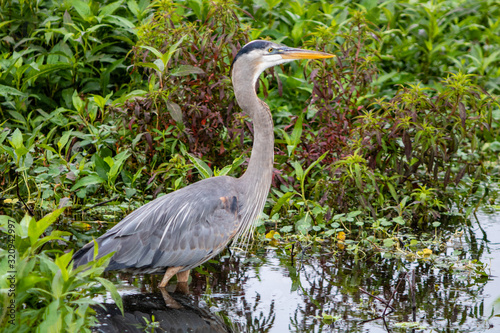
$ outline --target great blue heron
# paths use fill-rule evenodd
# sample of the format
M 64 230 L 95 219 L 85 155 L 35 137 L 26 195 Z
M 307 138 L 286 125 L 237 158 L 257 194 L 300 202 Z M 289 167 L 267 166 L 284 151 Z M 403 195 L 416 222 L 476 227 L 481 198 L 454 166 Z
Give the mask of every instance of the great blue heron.
M 268 41 L 256 40 L 248 43 L 238 52 L 233 62 L 231 75 L 236 99 L 240 107 L 253 120 L 254 136 L 253 147 L 247 170 L 240 178 L 221 176 L 206 179 L 156 199 L 137 209 L 108 231 L 98 239 L 98 258 L 115 251 L 106 270 L 120 270 L 136 273 L 165 274 L 158 287 L 164 288 L 172 277 L 177 274 L 178 282 L 185 283 L 188 279 L 190 269 L 198 266 L 221 252 L 232 239 L 247 240 L 252 230 L 251 226 L 263 209 L 271 185 L 274 154 L 273 122 L 269 108 L 256 94 L 256 83 L 261 73 L 267 68 L 300 59 L 310 59 L 329 58 L 334 55 L 321 52 L 286 47 Z M 85 264 L 93 260 L 94 242 L 89 242 L 73 256 L 75 267 Z

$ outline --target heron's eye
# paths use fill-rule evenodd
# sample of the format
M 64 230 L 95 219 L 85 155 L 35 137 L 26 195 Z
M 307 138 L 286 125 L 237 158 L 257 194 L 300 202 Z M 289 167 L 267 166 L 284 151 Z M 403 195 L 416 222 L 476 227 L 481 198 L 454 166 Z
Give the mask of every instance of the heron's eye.
M 273 48 L 269 48 L 268 51 L 270 53 L 271 53 L 275 50 Z

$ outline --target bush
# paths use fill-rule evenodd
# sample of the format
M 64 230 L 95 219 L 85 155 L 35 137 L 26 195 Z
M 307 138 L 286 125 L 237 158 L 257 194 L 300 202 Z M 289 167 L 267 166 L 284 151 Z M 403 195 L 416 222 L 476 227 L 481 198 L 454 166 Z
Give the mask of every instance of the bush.
M 54 241 L 67 242 L 71 234 L 50 228 L 64 209 L 59 209 L 38 221 L 27 215 L 18 223 L 9 216 L 0 216 L 0 228 L 3 233 L 2 243 L 7 245 L 0 251 L 0 266 L 3 272 L 0 278 L 0 302 L 1 306 L 0 323 L 4 332 L 90 332 L 90 327 L 96 323 L 95 312 L 90 306 L 100 304 L 92 298 L 106 291 L 110 292 L 119 307 L 122 308 L 121 299 L 112 283 L 100 276 L 109 262 L 110 255 L 73 270 L 71 262 L 73 251 L 64 254 L 54 246 Z M 14 301 L 14 308 L 8 306 Z
M 232 115 L 239 111 L 234 99 L 230 78 L 230 64 L 238 49 L 248 41 L 247 31 L 239 23 L 234 3 L 225 1 L 215 1 L 210 3 L 203 3 L 199 9 L 194 5 L 192 11 L 172 2 L 161 2 L 156 4 L 156 10 L 151 22 L 141 28 L 140 39 L 133 51 L 133 60 L 136 67 L 146 67 L 149 74 L 149 91 L 144 100 L 129 101 L 126 105 L 127 112 L 124 116 L 130 129 L 144 134 L 142 141 L 147 142 L 147 150 L 154 161 L 168 160 L 171 156 L 168 149 L 154 151 L 152 142 L 169 146 L 165 140 L 164 129 L 172 128 L 167 137 L 177 137 L 188 151 L 201 158 L 202 157 L 221 167 L 232 161 L 229 151 L 237 144 L 236 137 L 242 134 L 242 122 Z M 139 105 L 141 112 L 136 111 Z

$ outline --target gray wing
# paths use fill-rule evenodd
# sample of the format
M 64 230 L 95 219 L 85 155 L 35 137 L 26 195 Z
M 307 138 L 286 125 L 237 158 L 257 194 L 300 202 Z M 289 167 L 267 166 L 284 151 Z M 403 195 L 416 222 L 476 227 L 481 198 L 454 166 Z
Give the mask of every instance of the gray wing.
M 197 266 L 221 252 L 237 232 L 240 220 L 241 202 L 238 198 L 239 194 L 236 188 L 236 180 L 229 177 L 214 177 L 199 182 L 159 198 L 141 207 L 126 217 L 108 232 L 97 239 L 99 246 L 99 258 L 114 251 L 108 270 L 127 270 L 135 272 L 151 273 L 164 271 L 166 267 L 184 266 L 186 270 Z M 92 259 L 93 251 L 93 243 L 89 243 L 74 255 L 75 267 L 84 264 Z

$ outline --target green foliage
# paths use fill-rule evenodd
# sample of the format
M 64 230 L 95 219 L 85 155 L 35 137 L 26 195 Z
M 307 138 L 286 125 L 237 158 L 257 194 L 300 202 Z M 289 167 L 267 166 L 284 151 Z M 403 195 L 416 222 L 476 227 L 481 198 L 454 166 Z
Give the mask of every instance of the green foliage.
M 364 113 L 353 122 L 354 130 L 351 135 L 352 144 L 348 149 L 356 149 L 352 156 L 347 150 L 344 157 L 333 164 L 335 173 L 329 188 L 334 197 L 344 197 L 342 203 L 348 207 L 357 206 L 359 199 L 365 208 L 372 211 L 373 216 L 379 216 L 381 211 L 398 205 L 404 200 L 404 213 L 398 209 L 383 214 L 396 214 L 425 225 L 438 217 L 440 212 L 453 206 L 466 207 L 470 205 L 470 196 L 464 197 L 457 194 L 456 186 L 460 184 L 464 176 L 480 181 L 487 171 L 481 163 L 489 157 L 479 150 L 478 141 L 484 127 L 490 127 L 489 117 L 494 101 L 470 82 L 469 75 L 459 74 L 449 76 L 443 83 L 443 91 L 431 95 L 419 86 L 403 87 L 390 102 L 378 101 L 374 104 L 377 108 Z M 334 207 L 336 202 L 331 202 L 329 206 Z
M 116 184 L 128 153 L 116 151 L 113 145 L 117 142 L 116 121 L 106 111 L 113 95 L 115 99 L 130 90 L 128 84 L 138 77 L 126 73 L 126 56 L 137 37 L 134 27 L 149 14 L 148 1 L 125 1 L 90 3 L 77 0 L 59 4 L 55 2 L 37 2 L 35 7 L 29 2 L 9 1 L 0 3 L 0 15 L 5 21 L 0 27 L 2 56 L 0 60 L 0 113 L 5 121 L 1 121 L 0 176 L 4 182 L 15 184 L 18 178 L 24 181 L 19 183 L 20 192 L 29 202 L 33 199 L 37 206 L 52 209 L 48 202 L 71 196 L 72 191 L 78 189 L 77 196 L 82 199 L 99 189 L 97 185 L 102 184 L 106 193 L 116 191 Z M 7 192 L 17 186 L 9 186 Z
M 88 2 L 73 0 L 65 3 L 8 1 L 0 2 L 0 115 L 0 171 L 1 195 L 12 200 L 19 196 L 32 207 L 53 210 L 64 197 L 74 205 L 91 205 L 111 197 L 126 205 L 136 206 L 202 178 L 220 175 L 241 176 L 251 146 L 247 116 L 240 114 L 234 99 L 229 74 L 231 61 L 239 48 L 250 39 L 270 38 L 291 46 L 308 47 L 334 53 L 338 58 L 322 62 L 294 63 L 268 71 L 259 81 L 258 94 L 270 105 L 276 127 L 276 168 L 271 195 L 265 212 L 269 217 L 257 230 L 267 236 L 269 224 L 285 236 L 333 238 L 343 232 L 357 241 L 345 247 L 355 252 L 366 246 L 388 246 L 399 231 L 411 227 L 433 230 L 439 217 L 455 208 L 465 216 L 485 202 L 494 204 L 499 194 L 490 183 L 499 182 L 492 170 L 498 170 L 500 127 L 498 51 L 499 5 L 491 1 L 308 1 L 244 0 L 238 3 L 223 1 L 118 1 Z M 267 242 L 283 237 L 276 233 Z
M 0 196 L 20 209 L 20 198 L 31 208 L 51 211 L 67 200 L 74 209 L 111 199 L 124 213 L 162 194 L 171 192 L 199 179 L 219 175 L 239 176 L 244 170 L 251 144 L 250 124 L 234 100 L 229 70 L 236 51 L 250 39 L 268 38 L 287 45 L 328 51 L 338 56 L 334 60 L 293 63 L 267 71 L 258 82 L 258 95 L 270 105 L 276 129 L 276 159 L 272 190 L 257 232 L 267 245 L 291 248 L 299 241 L 305 247 L 329 241 L 333 251 L 348 251 L 360 258 L 374 248 L 425 258 L 434 238 L 452 222 L 443 215 L 466 216 L 485 203 L 495 206 L 498 196 L 498 154 L 500 150 L 499 63 L 500 7 L 496 1 L 357 1 L 297 0 L 187 1 L 159 0 L 35 2 L 13 0 L 0 2 Z M 53 227 L 60 210 L 37 222 L 27 216 L 16 226 L 18 323 L 22 329 L 85 331 L 93 322 L 90 298 L 107 290 L 116 296 L 111 284 L 99 277 L 107 262 L 105 258 L 83 270 L 73 270 L 69 264 L 71 252 L 64 254 L 57 242 L 86 243 L 92 236 L 66 225 L 73 235 Z M 0 283 L 4 302 L 7 275 L 1 276 Z M 3 268 L 9 263 L 3 250 L 0 263 Z M 322 321 L 331 322 L 336 318 L 323 314 Z M 2 218 L 2 231 L 6 231 L 7 218 Z M 429 232 L 418 238 L 416 230 Z
M 4 35 L 0 48 L 3 56 L 1 60 L 0 84 L 16 89 L 17 93 L 12 95 L 4 91 L 2 104 L 19 125 L 24 125 L 26 118 L 37 108 L 49 110 L 59 107 L 69 107 L 72 93 L 76 91 L 107 94 L 120 88 L 121 83 L 128 82 L 123 62 L 128 50 L 134 43 L 135 36 L 133 28 L 137 21 L 132 15 L 130 8 L 146 10 L 147 2 L 142 1 L 139 5 L 134 1 L 129 1 L 126 7 L 123 1 L 109 2 L 95 2 L 89 3 L 78 0 L 73 0 L 60 5 L 56 2 L 41 2 L 34 6 L 29 2 L 8 1 L 1 4 L 1 15 L 6 22 L 0 28 Z
M 361 258 L 372 249 L 425 259 L 434 254 L 429 249 L 449 222 L 443 214 L 467 216 L 485 202 L 494 205 L 498 197 L 498 154 L 500 150 L 499 65 L 500 8 L 495 1 L 309 1 L 244 0 L 237 2 L 199 0 L 195 1 L 162 0 L 34 2 L 13 0 L 0 2 L 0 193 L 5 203 L 23 199 L 30 208 L 54 210 L 64 197 L 72 207 L 91 205 L 112 198 L 126 211 L 164 193 L 171 192 L 199 179 L 219 175 L 239 176 L 244 169 L 251 143 L 247 117 L 237 112 L 229 75 L 230 64 L 238 49 L 250 39 L 269 38 L 288 45 L 323 50 L 336 54 L 336 60 L 295 63 L 268 71 L 259 82 L 258 94 L 270 105 L 276 127 L 276 171 L 264 218 L 256 230 L 266 244 L 291 249 L 298 240 L 304 248 L 328 242 L 333 251 L 347 251 Z M 38 221 L 28 216 L 15 223 L 16 325 L 9 325 L 5 304 L 10 301 L 8 273 L 0 276 L 1 326 L 8 331 L 87 331 L 95 323 L 92 298 L 109 291 L 119 305 L 121 301 L 112 284 L 100 276 L 110 258 L 103 258 L 76 270 L 70 265 L 72 250 L 65 253 L 63 249 L 87 242 L 92 237 L 71 225 L 62 229 L 54 224 L 63 210 L 56 210 Z M 5 273 L 10 264 L 7 246 L 2 246 L 0 266 Z M 8 236 L 11 218 L 2 216 L 0 229 Z M 324 314 L 319 319 L 329 324 L 337 318 Z M 427 230 L 428 234 L 417 236 L 415 230 Z
M 312 69 L 310 76 L 314 84 L 311 101 L 313 112 L 299 148 L 293 147 L 294 154 L 299 156 L 300 162 L 293 162 L 284 169 L 287 175 L 278 178 L 282 188 L 295 189 L 301 187 L 292 176 L 297 169 L 296 165 L 314 163 L 322 153 L 330 151 L 325 160 L 329 165 L 316 182 L 311 182 L 305 192 L 319 204 L 314 215 L 295 210 L 294 220 L 302 225 L 315 226 L 308 231 L 323 231 L 330 236 L 336 228 L 328 229 L 322 221 L 328 220 L 333 212 L 349 212 L 363 206 L 365 218 L 377 220 L 381 218 L 392 219 L 397 218 L 405 224 L 427 229 L 443 213 L 449 212 L 452 207 L 459 207 L 459 212 L 466 216 L 481 203 L 478 197 L 488 194 L 488 167 L 483 163 L 491 158 L 494 164 L 498 157 L 483 149 L 485 133 L 491 138 L 494 112 L 498 109 L 498 104 L 492 96 L 473 83 L 474 76 L 470 74 L 449 74 L 434 88 L 425 87 L 423 83 L 401 86 L 388 103 L 382 98 L 376 98 L 377 92 L 372 80 L 378 72 L 376 65 L 380 63 L 381 39 L 364 12 L 352 12 L 352 16 L 340 32 L 332 29 L 319 29 L 313 33 L 310 42 L 318 49 L 326 49 L 339 42 L 335 68 L 324 64 Z M 278 145 L 286 142 L 289 155 L 291 138 L 284 133 L 285 142 L 277 140 Z M 275 221 L 275 210 L 271 207 L 271 221 Z M 285 226 L 287 232 L 294 230 Z M 278 157 L 278 161 L 287 161 Z
M 386 72 L 394 73 L 393 82 L 398 83 L 419 80 L 426 84 L 437 85 L 445 72 L 476 74 L 473 82 L 485 87 L 489 92 L 499 93 L 498 52 L 496 46 L 499 41 L 498 35 L 500 23 L 497 18 L 500 11 L 500 6 L 495 1 L 434 1 L 413 5 L 404 1 L 397 3 L 388 4 L 386 8 L 381 6 L 384 13 L 379 16 L 377 23 L 387 25 L 387 30 L 383 35 L 382 52 L 391 56 L 383 67 Z
M 0 300 L 1 308 L 0 321 L 4 332 L 90 332 L 90 327 L 96 323 L 93 309 L 89 306 L 99 304 L 93 297 L 105 291 L 110 292 L 117 305 L 121 308 L 121 299 L 112 283 L 100 276 L 109 262 L 109 256 L 74 269 L 71 262 L 73 251 L 65 253 L 59 250 L 43 248 L 55 241 L 66 242 L 71 234 L 50 227 L 65 209 L 59 209 L 38 221 L 27 214 L 19 223 L 6 215 L 0 216 L 0 228 L 4 234 L 1 242 L 8 245 L 0 251 L 0 265 L 2 272 L 0 279 Z M 14 299 L 14 309 L 8 308 Z M 15 314 L 13 319 L 9 314 Z
M 236 135 L 242 133 L 241 124 L 234 128 L 231 112 L 235 112 L 236 108 L 229 78 L 229 70 L 232 59 L 238 48 L 248 40 L 245 29 L 235 20 L 237 8 L 233 2 L 222 1 L 204 2 L 189 2 L 187 7 L 170 1 L 160 1 L 153 4 L 156 10 L 151 22 L 140 28 L 140 39 L 133 52 L 134 66 L 150 68 L 147 72 L 151 74 L 145 99 L 125 104 L 125 115 L 132 131 L 148 132 L 140 140 L 149 142 L 154 141 L 160 143 L 164 140 L 160 136 L 162 128 L 172 126 L 171 136 L 179 138 L 178 144 L 185 146 L 186 150 L 199 157 L 206 158 L 220 167 L 235 159 L 227 157 L 229 151 L 237 144 Z M 161 154 L 167 151 L 150 151 L 154 161 L 166 160 L 172 156 Z M 134 112 L 140 103 L 141 113 Z
M 352 1 L 312 1 L 242 0 L 242 7 L 251 14 L 253 18 L 243 17 L 245 21 L 252 25 L 251 39 L 268 36 L 287 45 L 300 46 L 316 39 L 318 34 L 341 35 L 347 30 L 353 18 L 360 14 L 370 23 L 370 27 L 378 30 L 376 47 L 381 61 L 379 67 L 381 74 L 377 80 L 380 90 L 389 95 L 393 92 L 396 84 L 420 81 L 431 86 L 438 86 L 443 74 L 449 72 L 475 74 L 474 83 L 478 83 L 492 93 L 498 94 L 500 74 L 498 70 L 498 49 L 500 25 L 500 7 L 497 2 L 489 0 L 475 1 L 471 0 L 449 1 Z

